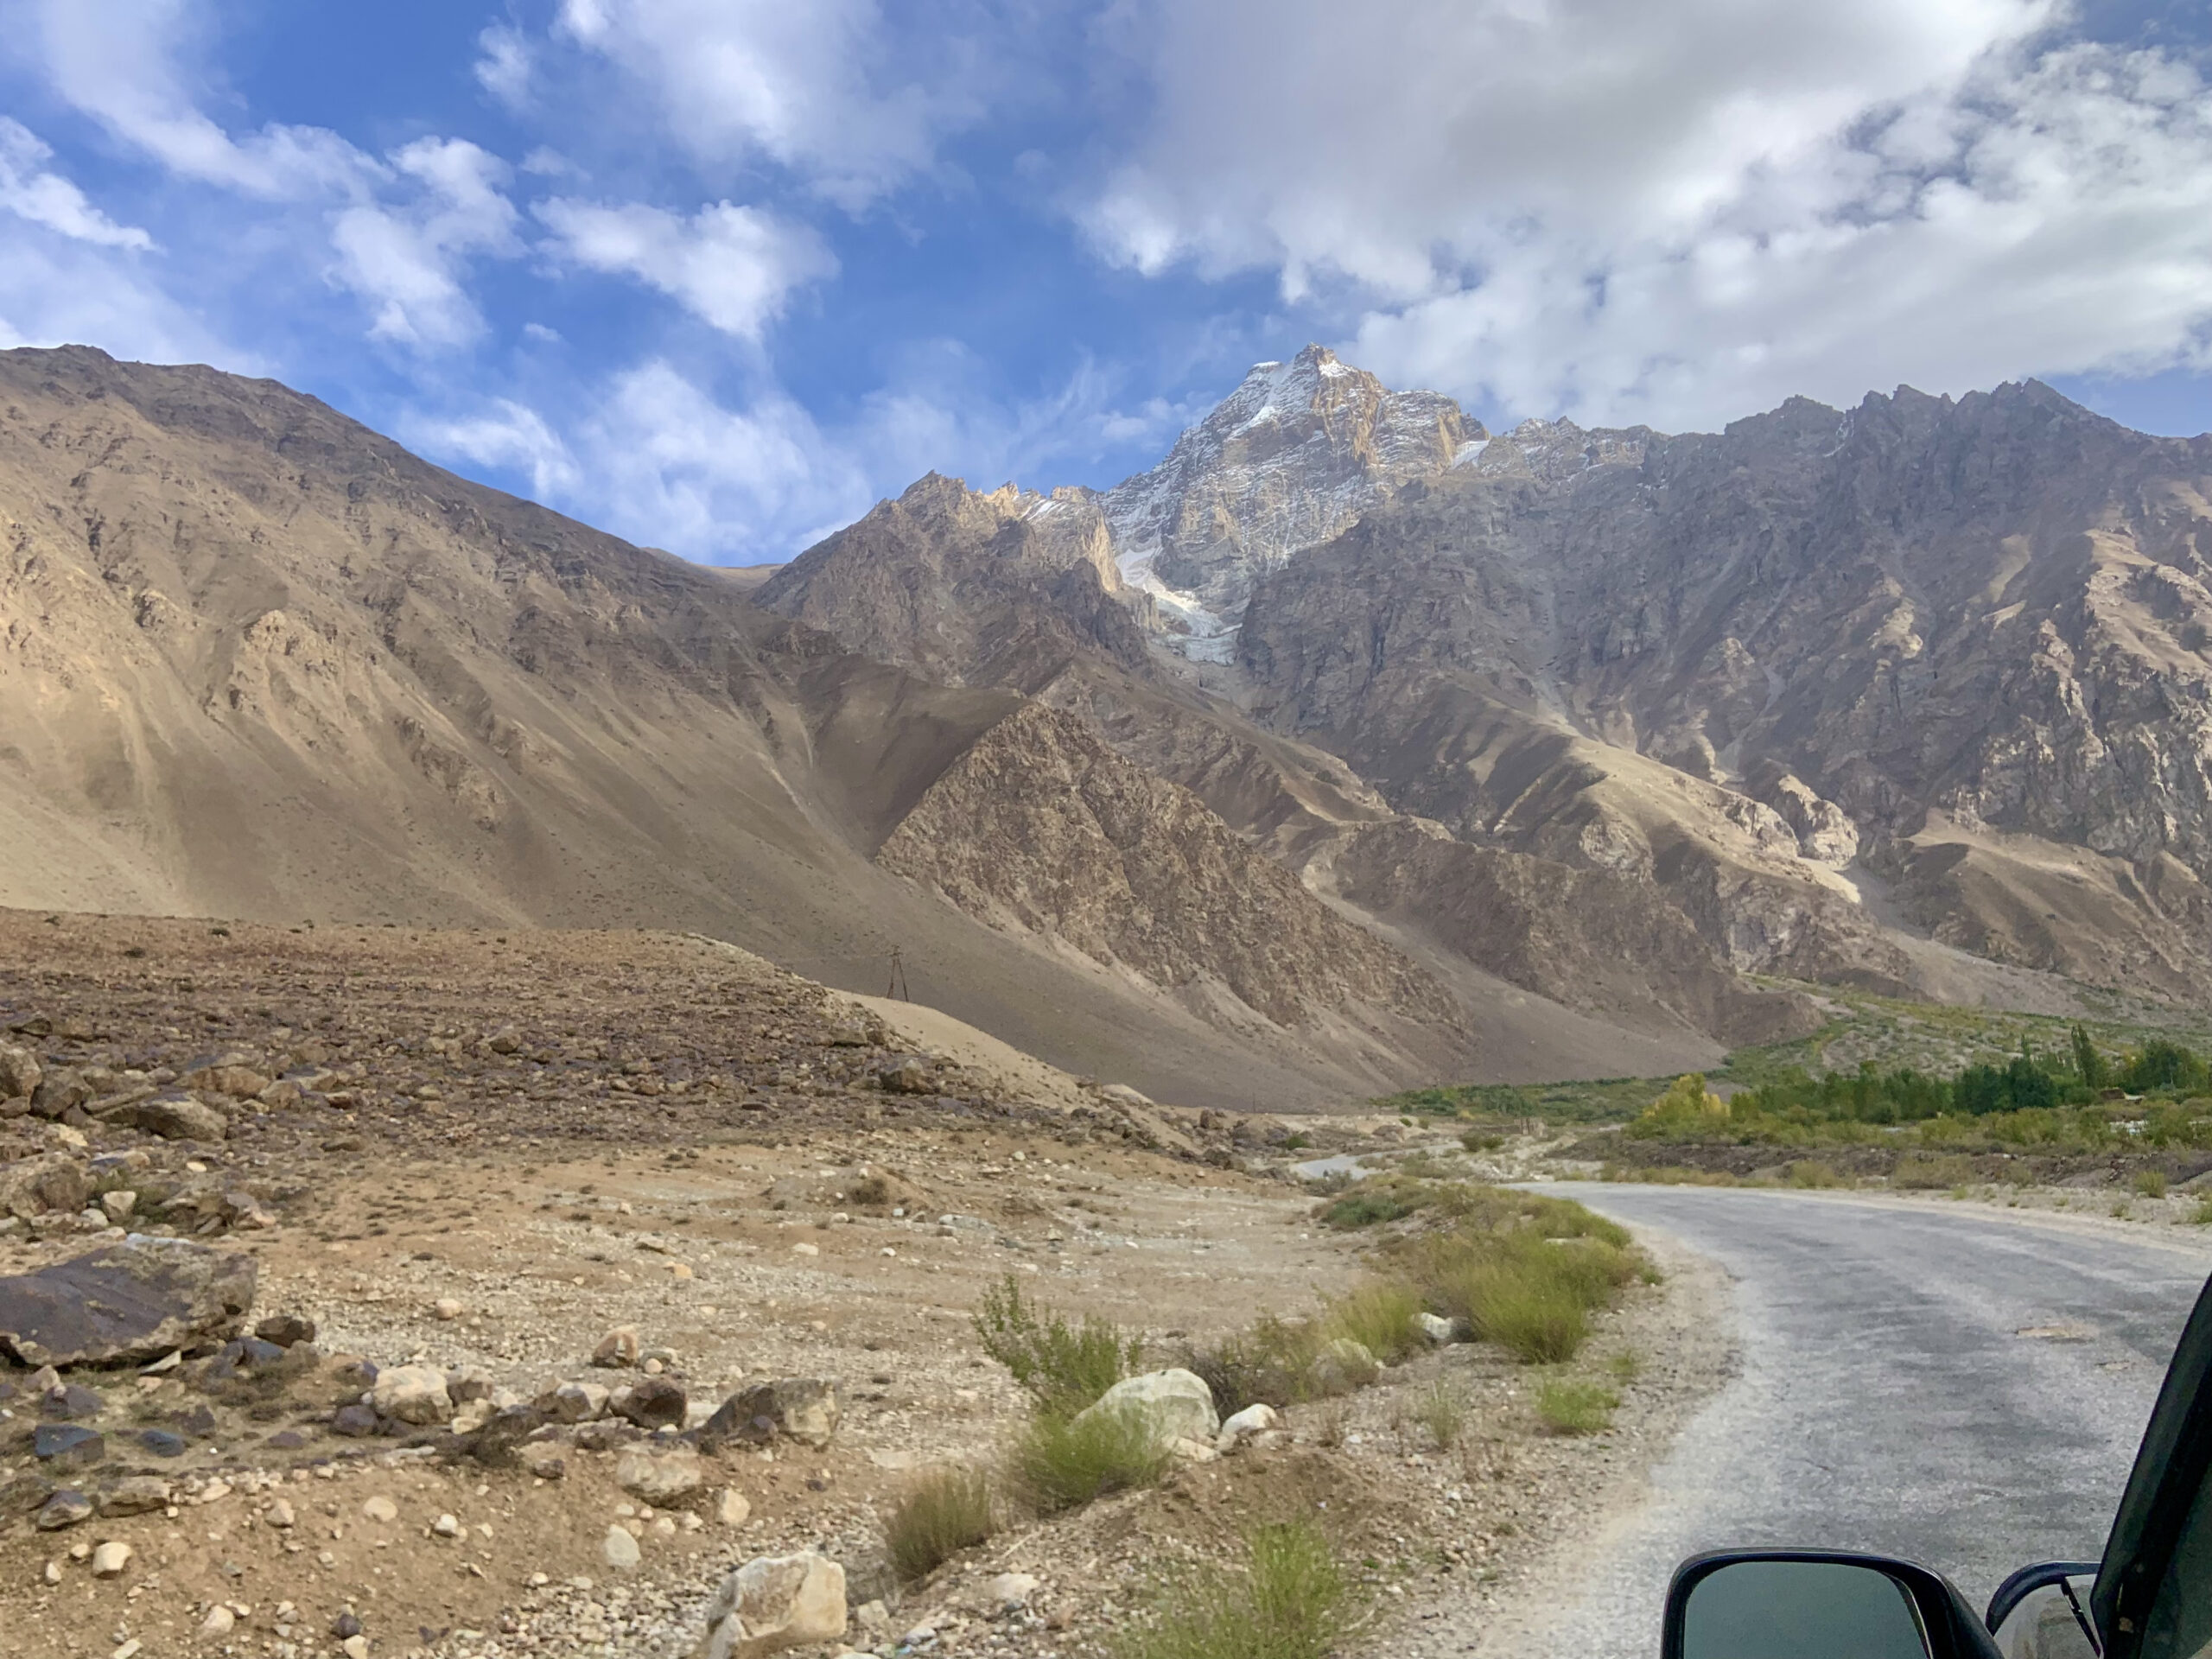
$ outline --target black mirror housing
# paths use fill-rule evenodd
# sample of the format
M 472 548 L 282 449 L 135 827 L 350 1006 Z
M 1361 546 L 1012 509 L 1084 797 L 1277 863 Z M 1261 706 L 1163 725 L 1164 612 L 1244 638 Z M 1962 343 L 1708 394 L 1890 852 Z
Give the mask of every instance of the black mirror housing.
M 1916 1618 L 1918 1643 L 1929 1659 L 2001 1659 L 2001 1655 L 1980 1618 L 1949 1580 L 1926 1567 L 1893 1558 L 1860 1552 L 1809 1549 L 1738 1549 L 1706 1552 L 1689 1558 L 1676 1569 L 1668 1590 L 1662 1630 L 1662 1659 L 1721 1659 L 1715 1652 L 1694 1650 L 1689 1607 L 1700 1586 L 1725 1569 L 1766 1565 L 1856 1569 L 1886 1578 Z M 1778 1635 L 1791 1610 L 1778 1605 L 1775 1609 L 1778 1641 L 1771 1659 L 1792 1659 L 1785 1639 Z M 1732 1659 L 1751 1659 L 1738 1648 Z M 1746 1611 L 1739 1600 L 1736 1611 Z

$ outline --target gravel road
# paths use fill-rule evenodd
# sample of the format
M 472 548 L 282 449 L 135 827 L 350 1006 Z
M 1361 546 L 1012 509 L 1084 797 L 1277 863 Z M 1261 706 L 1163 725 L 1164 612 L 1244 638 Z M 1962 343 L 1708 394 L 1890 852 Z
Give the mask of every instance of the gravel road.
M 2196 1241 L 2170 1244 L 2121 1226 L 2037 1224 L 1992 1211 L 1765 1192 L 1580 1185 L 1554 1188 L 1641 1231 L 1662 1232 L 1715 1262 L 1730 1275 L 1742 1370 L 1694 1420 L 1653 1473 L 1649 1492 L 1492 1616 L 1460 1627 L 1459 1651 L 1597 1659 L 1656 1655 L 1662 1588 L 1674 1565 L 1694 1550 L 1732 1544 L 1789 1543 L 1885 1550 L 1945 1571 L 1978 1605 L 2010 1569 L 2037 1560 L 2096 1558 L 2175 1341 L 2212 1261 Z

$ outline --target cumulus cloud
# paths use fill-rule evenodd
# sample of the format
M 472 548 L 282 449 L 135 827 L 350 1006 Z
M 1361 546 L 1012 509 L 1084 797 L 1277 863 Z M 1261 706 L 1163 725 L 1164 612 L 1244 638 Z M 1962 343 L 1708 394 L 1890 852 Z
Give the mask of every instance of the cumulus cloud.
M 897 29 L 873 0 L 563 0 L 556 28 L 563 36 L 645 83 L 676 137 L 696 156 L 719 163 L 766 157 L 803 175 L 825 197 L 849 207 L 861 207 L 931 162 L 938 137 L 979 118 L 982 105 L 968 86 L 974 54 L 959 27 L 962 5 L 942 3 L 904 29 Z
M 690 217 L 639 203 L 609 205 L 554 197 L 532 210 L 556 236 L 555 251 L 566 259 L 591 270 L 632 276 L 674 298 L 712 327 L 739 338 L 757 341 L 765 325 L 780 315 L 791 293 L 807 283 L 835 276 L 838 262 L 814 231 L 757 208 L 721 202 Z
M 338 281 L 368 301 L 374 309 L 373 336 L 410 344 L 447 347 L 464 343 L 481 331 L 482 320 L 460 278 L 472 256 L 517 252 L 517 211 L 501 189 L 511 175 L 505 163 L 467 141 L 425 137 L 392 153 L 392 170 L 417 187 L 411 200 L 398 205 L 364 201 L 336 214 L 332 229 Z
M 73 182 L 50 168 L 51 149 L 16 120 L 0 115 L 0 209 L 73 239 L 100 245 L 140 251 L 151 250 L 152 239 L 143 229 L 118 225 L 94 207 Z
M 2025 373 L 2204 361 L 2212 313 L 2212 98 L 2185 65 L 2066 38 L 2066 14 L 2046 0 L 1868 0 L 1859 6 L 1744 8 L 1728 0 L 1652 7 L 1630 0 L 1477 0 L 1449 8 L 1424 1 L 1179 0 L 1148 10 L 1123 45 L 1141 64 L 1154 105 L 1141 133 L 1078 209 L 1106 257 L 1143 271 L 1274 270 L 1287 299 L 1349 316 L 1355 353 L 1379 372 L 1526 412 L 1679 426 L 1715 423 L 1800 391 L 1838 400 L 1902 379 L 1948 391 Z
M 404 440 L 426 454 L 530 478 L 532 495 L 543 502 L 574 498 L 584 477 L 565 442 L 537 410 L 512 399 L 495 398 L 471 413 L 442 416 L 409 415 L 400 423 Z

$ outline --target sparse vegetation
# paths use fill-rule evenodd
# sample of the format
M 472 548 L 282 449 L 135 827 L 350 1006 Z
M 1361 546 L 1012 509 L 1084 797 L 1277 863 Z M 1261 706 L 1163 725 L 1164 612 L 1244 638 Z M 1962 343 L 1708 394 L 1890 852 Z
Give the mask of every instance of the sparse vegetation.
M 902 1495 L 886 1527 L 887 1544 L 893 1564 L 903 1581 L 920 1580 L 962 1550 L 986 1542 L 996 1529 L 991 1482 L 985 1471 L 954 1466 L 925 1473 Z
M 1054 1513 L 1080 1507 L 1108 1494 L 1152 1484 L 1166 1471 L 1170 1453 L 1154 1442 L 1147 1426 L 1138 1412 L 1109 1409 L 1072 1415 L 1041 1408 L 1017 1438 L 1008 1456 L 1008 1470 L 1016 1489 L 1039 1513 Z
M 1610 1427 L 1612 1414 L 1619 1406 L 1619 1395 L 1607 1386 L 1589 1379 L 1559 1377 L 1546 1379 L 1537 1389 L 1536 1408 L 1539 1416 L 1551 1433 L 1576 1436 L 1602 1432 Z
M 2133 1183 L 2135 1191 L 2144 1198 L 2151 1199 L 2164 1199 L 2168 1194 L 2168 1180 L 2164 1173 L 2155 1169 L 2146 1169 L 2137 1172 Z
M 1209 1348 L 1185 1350 L 1182 1363 L 1207 1382 L 1221 1415 L 1226 1416 L 1258 1402 L 1280 1408 L 1316 1397 L 1315 1370 L 1325 1338 L 1319 1325 L 1309 1321 L 1286 1321 L 1270 1314 L 1262 1316 L 1248 1330 L 1237 1332 Z
M 1831 1165 L 1817 1160 L 1802 1160 L 1792 1163 L 1789 1171 L 1789 1180 L 1793 1186 L 1808 1189 L 1830 1188 L 1843 1185 L 1842 1179 Z
M 1011 1274 L 982 1296 L 972 1322 L 987 1354 L 1005 1367 L 1042 1412 L 1068 1416 L 1096 1401 L 1134 1368 L 1141 1344 L 1108 1321 L 1086 1314 L 1079 1324 L 1025 1300 L 1018 1280 Z
M 1420 1393 L 1414 1403 L 1411 1416 L 1425 1429 L 1440 1450 L 1448 1450 L 1457 1444 L 1465 1428 L 1468 1412 L 1467 1400 L 1462 1389 L 1446 1379 L 1438 1379 Z
M 1400 1281 L 1371 1278 L 1329 1304 L 1327 1333 L 1358 1343 L 1382 1363 L 1395 1363 L 1425 1347 L 1426 1340 L 1418 1321 L 1422 1309 L 1421 1294 L 1410 1285 Z
M 1151 1619 L 1135 1625 L 1116 1645 L 1116 1659 L 1324 1659 L 1339 1645 L 1351 1603 L 1351 1586 L 1318 1527 L 1302 1521 L 1256 1526 L 1243 1537 L 1243 1559 L 1232 1566 L 1190 1573 L 1169 1582 Z

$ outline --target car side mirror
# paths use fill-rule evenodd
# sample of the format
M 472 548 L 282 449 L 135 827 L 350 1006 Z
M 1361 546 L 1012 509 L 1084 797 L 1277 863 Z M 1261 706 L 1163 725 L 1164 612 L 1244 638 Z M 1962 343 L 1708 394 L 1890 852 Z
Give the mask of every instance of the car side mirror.
M 1838 1551 L 1736 1550 L 1693 1556 L 1676 1571 L 1666 1601 L 1662 1659 L 1998 1659 L 1998 1651 L 1974 1613 L 1948 1580 L 1917 1565 L 1877 1555 Z

